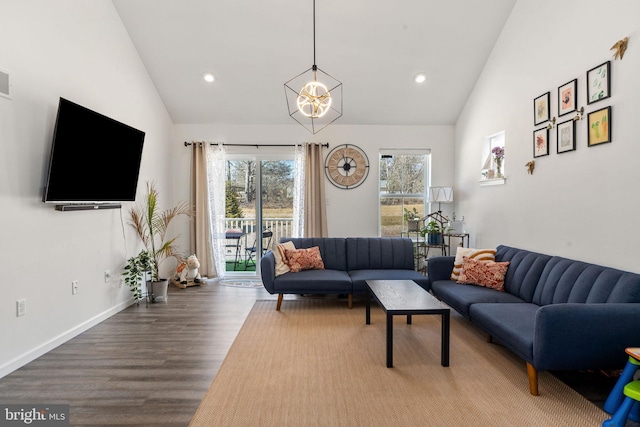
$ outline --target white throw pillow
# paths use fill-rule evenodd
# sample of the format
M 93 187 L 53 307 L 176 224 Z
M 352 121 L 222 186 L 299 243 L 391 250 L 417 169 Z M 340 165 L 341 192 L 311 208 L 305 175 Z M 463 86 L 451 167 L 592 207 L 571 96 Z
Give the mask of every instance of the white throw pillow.
M 285 250 L 296 250 L 295 245 L 290 241 L 276 245 L 276 250 L 273 252 L 275 260 L 275 277 L 291 271 L 286 261 Z

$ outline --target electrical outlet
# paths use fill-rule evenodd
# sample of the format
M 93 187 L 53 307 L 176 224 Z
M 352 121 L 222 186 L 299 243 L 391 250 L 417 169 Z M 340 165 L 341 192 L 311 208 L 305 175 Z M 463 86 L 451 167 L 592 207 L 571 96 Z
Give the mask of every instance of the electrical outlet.
M 110 271 L 108 270 L 107 269 L 104 273 L 104 282 L 107 283 L 110 281 L 111 275 Z
M 16 301 L 16 313 L 17 317 L 25 316 L 26 312 L 26 299 L 21 299 Z
M 78 292 L 78 281 L 72 281 L 72 295 L 76 295 Z

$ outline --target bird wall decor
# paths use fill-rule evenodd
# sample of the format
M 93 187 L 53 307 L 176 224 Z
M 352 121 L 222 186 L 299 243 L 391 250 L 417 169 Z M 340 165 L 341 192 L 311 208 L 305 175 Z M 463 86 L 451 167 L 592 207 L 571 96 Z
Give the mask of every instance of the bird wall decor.
M 622 59 L 627 48 L 628 38 L 629 37 L 625 37 L 614 44 L 610 49 L 610 50 L 614 50 L 615 49 L 614 55 L 614 59 Z
M 532 175 L 535 167 L 535 162 L 536 161 L 532 160 L 528 162 L 524 165 L 528 168 L 527 169 L 528 174 Z

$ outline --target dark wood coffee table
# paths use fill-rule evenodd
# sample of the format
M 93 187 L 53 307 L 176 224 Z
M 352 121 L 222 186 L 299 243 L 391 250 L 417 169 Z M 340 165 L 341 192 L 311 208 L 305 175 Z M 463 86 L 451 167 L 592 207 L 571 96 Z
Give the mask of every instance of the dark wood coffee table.
M 412 280 L 367 280 L 366 317 L 366 324 L 370 324 L 371 295 L 385 311 L 387 319 L 387 368 L 393 367 L 393 315 L 407 315 L 407 324 L 412 324 L 412 315 L 442 315 L 441 330 L 441 366 L 449 367 L 450 329 L 450 309 Z

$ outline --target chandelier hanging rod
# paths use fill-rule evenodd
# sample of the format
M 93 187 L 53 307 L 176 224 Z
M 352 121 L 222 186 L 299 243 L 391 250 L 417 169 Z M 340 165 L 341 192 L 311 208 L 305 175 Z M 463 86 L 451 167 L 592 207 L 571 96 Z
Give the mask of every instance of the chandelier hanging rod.
M 313 0 L 313 67 L 312 67 L 315 72 L 317 68 L 316 63 L 316 13 L 315 0 Z

